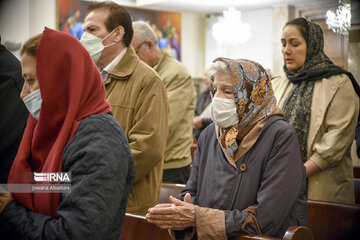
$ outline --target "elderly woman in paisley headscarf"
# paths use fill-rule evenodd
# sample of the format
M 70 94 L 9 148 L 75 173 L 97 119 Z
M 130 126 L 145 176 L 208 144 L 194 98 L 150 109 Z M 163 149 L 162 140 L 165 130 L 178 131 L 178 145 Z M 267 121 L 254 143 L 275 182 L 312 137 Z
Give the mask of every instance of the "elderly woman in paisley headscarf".
M 302 163 L 299 145 L 295 130 L 283 117 L 283 112 L 278 108 L 270 81 L 263 67 L 253 61 L 218 58 L 211 64 L 208 75 L 212 82 L 212 90 L 213 95 L 211 109 L 213 124 L 209 125 L 200 136 L 190 178 L 178 199 L 170 197 L 171 204 L 160 204 L 150 209 L 146 217 L 150 223 L 154 223 L 162 228 L 176 230 L 171 232 L 173 239 L 190 239 L 195 237 L 195 228 L 197 239 L 227 239 L 243 233 L 251 233 L 282 238 L 287 228 L 292 225 L 307 225 L 307 212 L 305 180 L 305 169 Z
M 308 179 L 308 198 L 318 200 L 349 203 L 354 203 L 353 169 L 350 154 L 350 149 L 354 138 L 359 112 L 359 97 L 360 89 L 352 74 L 335 65 L 325 54 L 323 50 L 324 42 L 322 30 L 318 24 L 310 22 L 304 18 L 297 18 L 287 23 L 284 28 L 281 39 L 284 62 L 284 74 L 280 77 L 275 78 L 272 82 L 276 96 L 279 102 L 279 106 L 285 113 L 285 117 L 295 129 L 297 133 L 302 152 L 302 159 L 306 168 L 306 175 Z

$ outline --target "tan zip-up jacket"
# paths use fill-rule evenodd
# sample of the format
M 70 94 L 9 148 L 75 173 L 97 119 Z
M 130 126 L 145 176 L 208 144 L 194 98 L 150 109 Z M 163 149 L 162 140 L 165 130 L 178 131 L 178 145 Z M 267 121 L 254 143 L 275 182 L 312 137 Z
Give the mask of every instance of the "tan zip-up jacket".
M 154 68 L 161 78 L 167 92 L 170 110 L 168 122 L 169 124 L 169 132 L 166 144 L 165 159 L 164 169 L 171 169 L 184 167 L 191 164 L 191 156 L 190 151 L 193 141 L 192 130 L 193 132 L 193 122 L 196 99 L 196 94 L 193 82 L 191 77 L 185 66 L 169 55 L 166 51 L 162 50 L 162 57 L 159 62 Z
M 354 203 L 353 168 L 350 153 L 351 145 L 354 139 L 359 111 L 359 99 L 355 92 L 351 82 L 347 75 L 343 74 L 333 76 L 316 81 L 314 88 L 311 109 L 311 117 L 307 145 L 308 157 L 323 170 L 308 179 L 308 199 L 336 202 L 349 203 Z M 278 102 L 278 106 L 282 108 L 285 101 L 295 85 L 290 82 L 284 74 L 273 79 L 272 84 Z
M 168 116 L 169 108 L 165 89 L 157 73 L 138 58 L 133 48 L 129 46 L 126 53 L 117 65 L 109 74 L 109 76 L 105 83 L 106 91 L 106 98 L 111 104 L 113 114 L 120 124 L 128 138 L 135 164 L 135 183 L 129 195 L 127 206 L 127 212 L 139 214 L 146 214 L 148 208 L 152 207 L 157 204 L 159 200 L 163 171 L 165 146 L 168 133 Z

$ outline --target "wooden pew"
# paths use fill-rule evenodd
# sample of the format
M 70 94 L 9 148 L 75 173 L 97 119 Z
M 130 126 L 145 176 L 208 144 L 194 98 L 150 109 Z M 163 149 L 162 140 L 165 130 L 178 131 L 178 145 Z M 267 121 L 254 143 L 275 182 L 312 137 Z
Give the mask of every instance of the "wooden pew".
M 161 187 L 160 198 L 160 203 L 170 203 L 170 201 L 169 199 L 170 195 L 174 197 L 181 193 L 181 192 L 185 186 L 184 184 L 167 183 L 163 182 Z
M 314 240 L 343 240 L 360 239 L 360 205 L 350 204 L 333 203 L 313 200 L 308 200 L 308 212 L 309 226 L 314 236 Z
M 167 230 L 161 229 L 154 225 L 147 222 L 145 217 L 143 216 L 126 213 L 122 226 L 122 230 L 121 233 L 119 240 L 171 240 L 170 236 Z
M 282 239 L 283 240 L 314 240 L 313 236 L 310 229 L 306 227 L 300 226 L 292 226 L 287 229 L 287 230 Z M 262 236 L 251 234 L 242 234 L 229 240 L 276 240 L 279 238 L 274 238 L 270 237 Z
M 180 194 L 183 189 L 185 186 L 184 184 L 164 183 L 162 183 L 161 191 L 160 196 L 160 203 L 169 203 L 169 196 L 171 195 L 175 197 L 179 194 Z M 312 239 L 311 231 L 308 228 L 296 226 L 292 226 L 294 227 L 290 227 L 284 236 L 283 240 L 287 239 L 298 240 Z M 232 239 L 233 240 L 237 240 L 258 239 L 258 240 L 265 239 L 275 239 L 277 238 L 273 238 L 262 236 L 250 234 L 244 234 Z
M 354 186 L 355 200 L 355 204 L 360 204 L 360 180 L 359 178 L 355 178 L 354 181 Z
M 160 229 L 155 225 L 151 224 L 147 222 L 145 217 L 143 216 L 126 213 L 122 227 L 121 235 L 119 240 L 171 240 L 170 236 L 167 230 Z M 289 228 L 282 239 L 285 240 L 311 240 L 313 239 L 309 228 L 294 226 Z M 251 234 L 242 234 L 229 240 L 279 240 L 281 239 L 262 236 Z
M 354 178 L 358 178 L 359 180 L 360 176 L 360 166 L 353 166 L 353 176 Z
M 360 205 L 345 204 L 325 202 L 312 200 L 308 200 L 309 227 L 313 233 L 315 240 L 326 240 L 349 239 L 356 239 L 354 234 L 358 234 L 357 239 L 360 239 Z M 170 194 L 171 195 L 175 196 L 181 192 L 184 185 L 178 184 L 163 183 L 160 196 L 162 203 L 168 203 Z M 358 203 L 360 196 L 359 198 L 360 179 L 355 179 L 354 181 L 356 196 L 356 200 Z M 259 239 L 257 238 L 246 238 L 250 236 L 244 236 L 244 239 Z

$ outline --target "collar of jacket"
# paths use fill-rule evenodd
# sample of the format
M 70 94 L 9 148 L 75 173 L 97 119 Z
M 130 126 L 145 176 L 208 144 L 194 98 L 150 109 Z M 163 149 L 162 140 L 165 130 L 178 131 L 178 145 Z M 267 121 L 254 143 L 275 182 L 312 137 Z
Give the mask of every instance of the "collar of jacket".
M 134 71 L 136 66 L 140 60 L 136 54 L 132 46 L 130 45 L 127 50 L 125 54 L 118 64 L 115 67 L 109 74 L 109 77 L 105 83 L 105 84 L 110 83 L 112 79 L 117 80 L 127 80 L 129 77 Z
M 161 49 L 160 52 L 161 50 L 162 55 L 160 60 L 159 61 L 153 68 L 156 72 L 158 72 L 158 68 L 165 60 L 166 62 L 169 57 L 171 59 L 172 58 L 165 49 Z

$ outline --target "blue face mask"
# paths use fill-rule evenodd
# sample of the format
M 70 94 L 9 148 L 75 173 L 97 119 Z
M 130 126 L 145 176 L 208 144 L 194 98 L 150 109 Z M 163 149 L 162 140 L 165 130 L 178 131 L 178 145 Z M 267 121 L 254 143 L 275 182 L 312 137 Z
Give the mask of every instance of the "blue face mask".
M 42 99 L 40 93 L 40 89 L 37 89 L 37 90 L 29 94 L 22 99 L 24 101 L 25 105 L 30 113 L 34 118 L 38 120 L 39 118 L 42 101 Z

